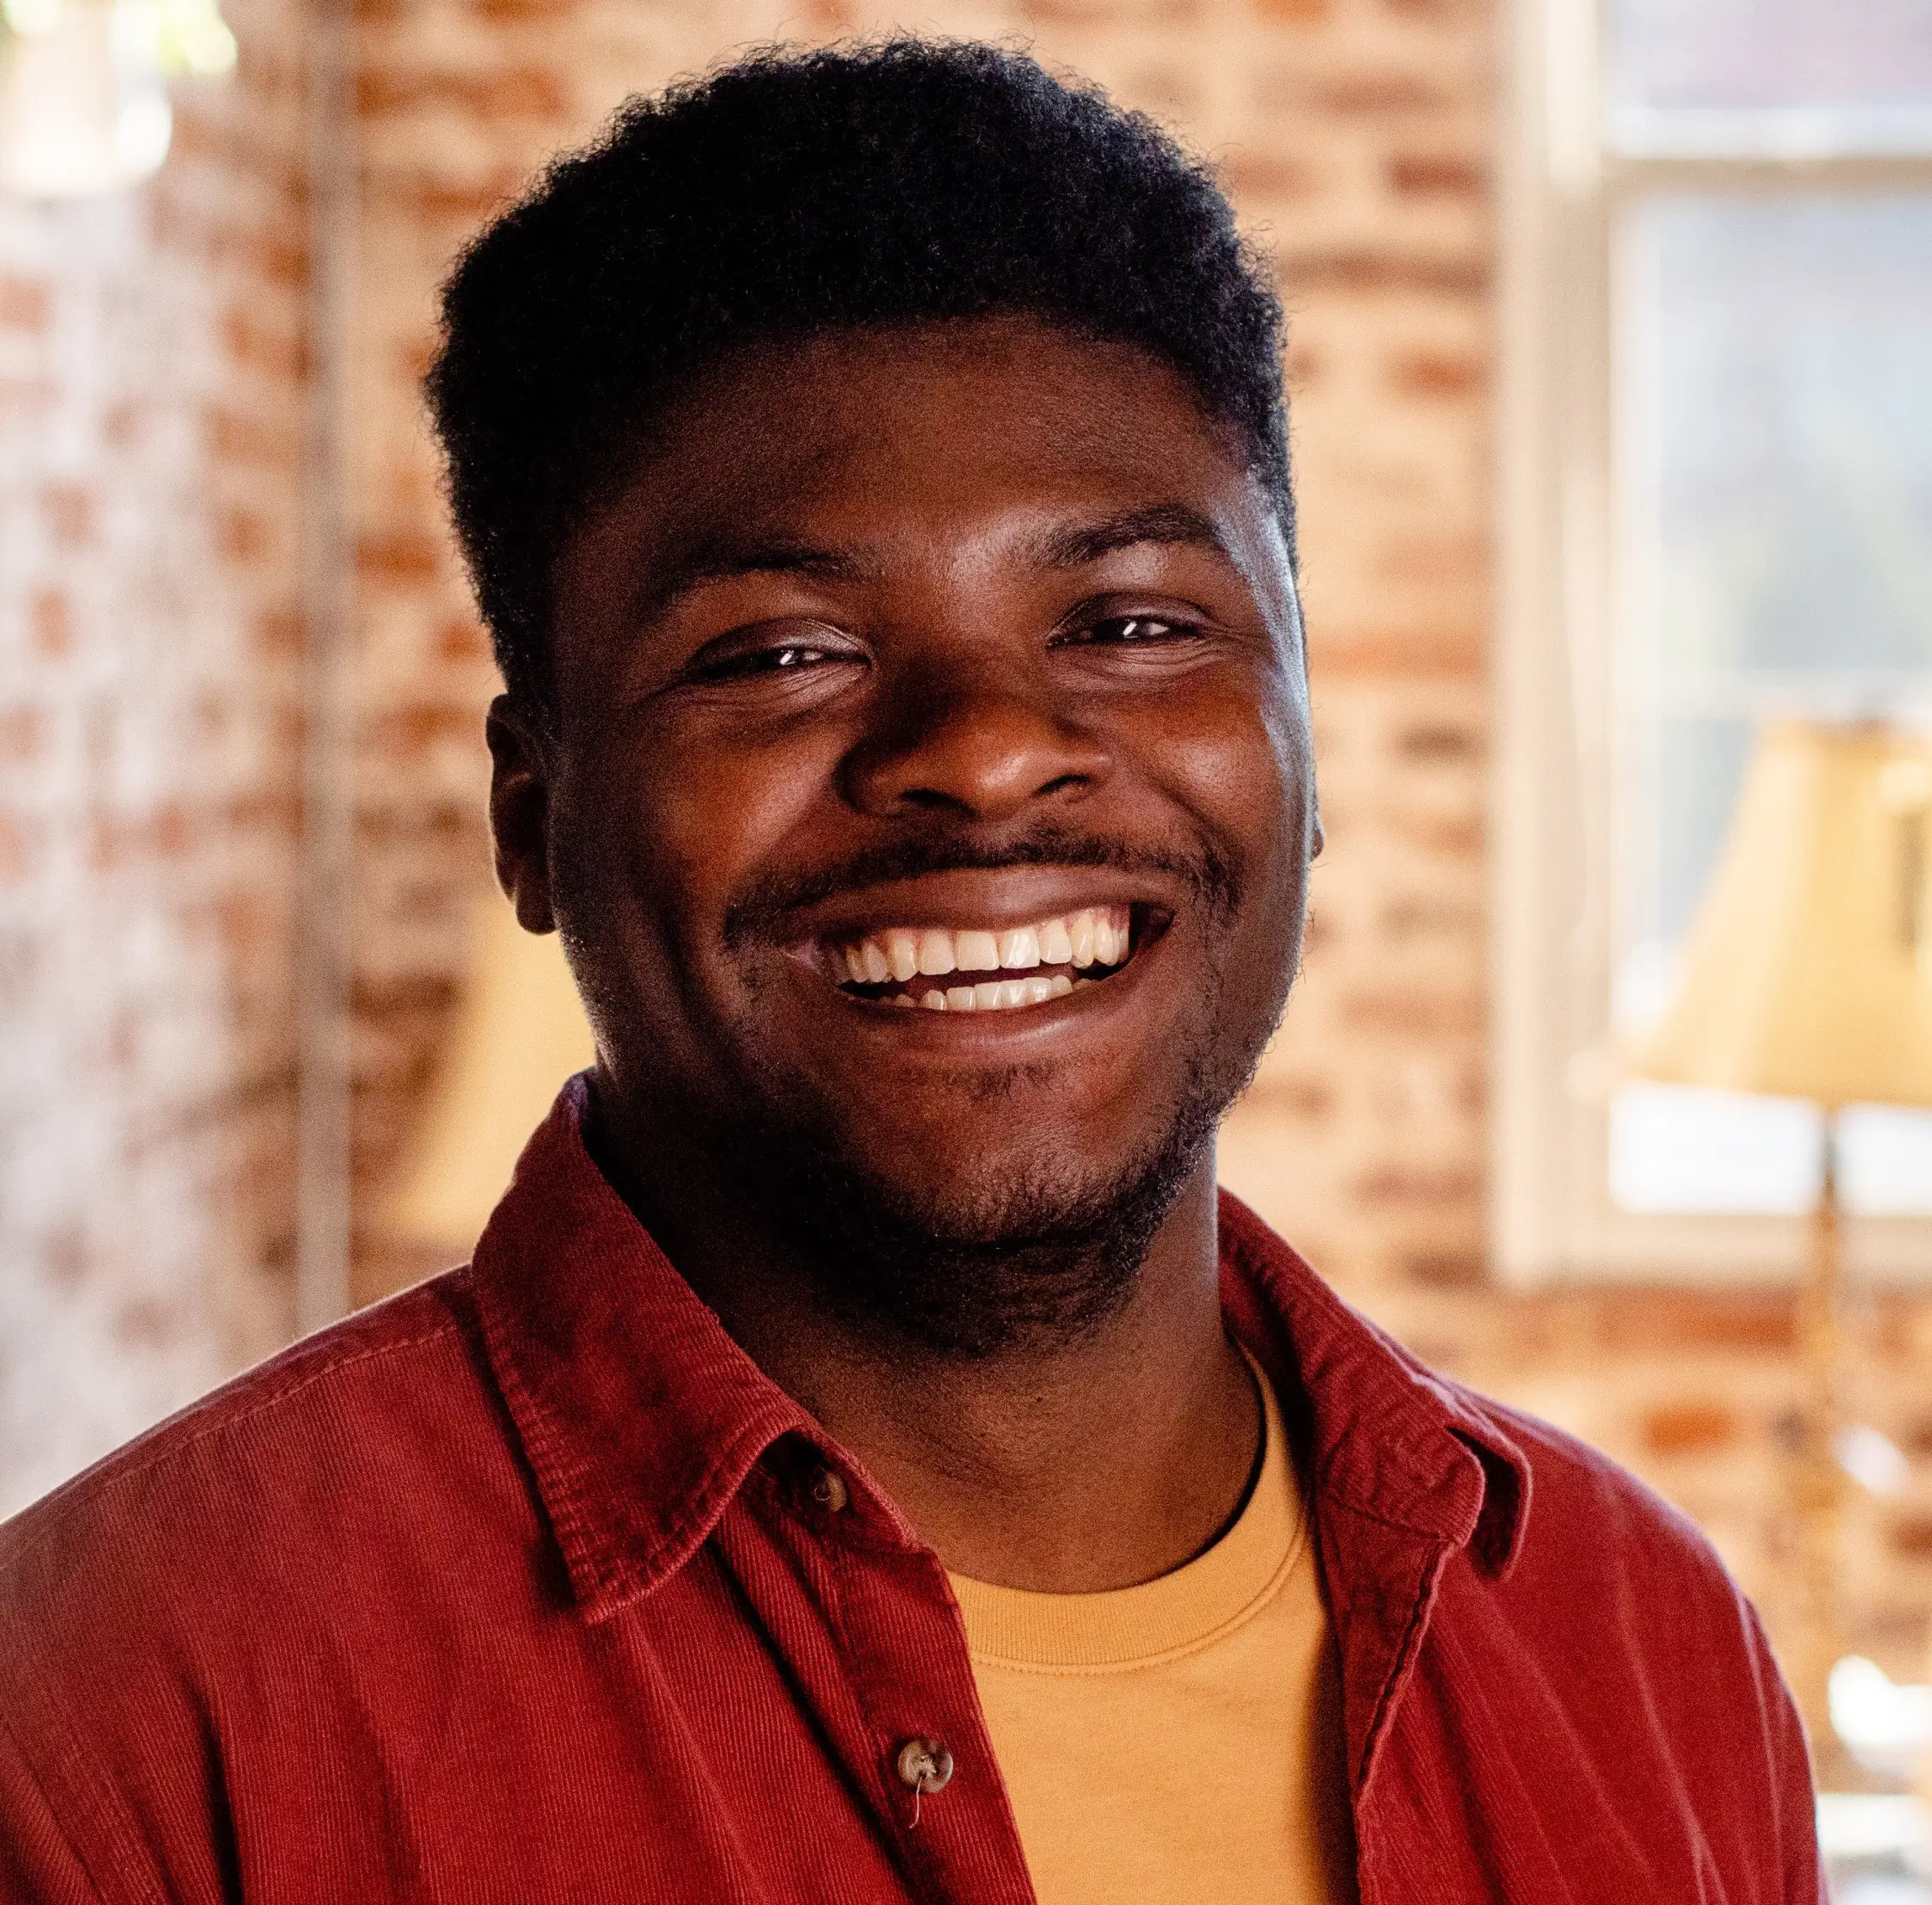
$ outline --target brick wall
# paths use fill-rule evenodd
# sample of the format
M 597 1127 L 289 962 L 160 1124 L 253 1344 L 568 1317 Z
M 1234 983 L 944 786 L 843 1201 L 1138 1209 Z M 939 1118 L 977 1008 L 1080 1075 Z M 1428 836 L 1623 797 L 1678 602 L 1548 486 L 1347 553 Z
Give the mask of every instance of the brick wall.
M 236 0 L 230 11 L 246 50 L 236 82 L 183 95 L 173 158 L 154 184 L 119 198 L 43 207 L 0 202 L 0 1514 L 19 1504 L 286 1334 L 292 1162 L 289 948 L 301 632 L 296 603 L 301 277 L 291 0 Z

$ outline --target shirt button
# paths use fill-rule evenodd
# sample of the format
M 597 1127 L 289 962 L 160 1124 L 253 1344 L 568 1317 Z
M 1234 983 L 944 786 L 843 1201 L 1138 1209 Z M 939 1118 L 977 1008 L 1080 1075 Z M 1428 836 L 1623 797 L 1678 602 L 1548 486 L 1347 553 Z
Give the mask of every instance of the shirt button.
M 902 1744 L 896 1759 L 897 1772 L 902 1783 L 918 1795 L 936 1794 L 948 1784 L 954 1770 L 954 1757 L 942 1741 L 926 1738 L 912 1738 Z
M 842 1477 L 830 1467 L 822 1465 L 815 1470 L 811 1480 L 809 1491 L 812 1500 L 829 1513 L 838 1513 L 847 1506 L 849 1500 L 848 1488 Z

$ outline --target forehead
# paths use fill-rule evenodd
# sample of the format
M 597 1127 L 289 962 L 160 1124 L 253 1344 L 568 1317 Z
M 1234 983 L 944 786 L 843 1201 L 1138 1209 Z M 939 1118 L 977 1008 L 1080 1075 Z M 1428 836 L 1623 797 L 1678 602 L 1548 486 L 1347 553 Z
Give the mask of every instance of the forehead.
M 1030 320 L 1001 319 L 942 325 L 841 331 L 741 349 L 699 377 L 651 426 L 630 483 L 564 552 L 558 579 L 564 585 L 677 562 L 722 531 L 805 534 L 909 560 L 998 542 L 1001 521 L 1037 529 L 1040 516 L 1182 504 L 1225 522 L 1231 542 L 1262 540 L 1274 517 L 1231 430 L 1208 414 L 1178 371 L 1137 347 L 1077 336 Z

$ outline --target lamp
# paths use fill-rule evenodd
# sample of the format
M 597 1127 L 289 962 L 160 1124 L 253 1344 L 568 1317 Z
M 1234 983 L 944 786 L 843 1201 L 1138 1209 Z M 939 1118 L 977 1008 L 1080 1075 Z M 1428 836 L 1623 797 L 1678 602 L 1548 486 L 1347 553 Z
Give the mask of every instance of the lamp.
M 59 199 L 110 193 L 140 181 L 159 167 L 169 148 L 173 119 L 164 80 L 169 77 L 224 77 L 236 64 L 236 45 L 214 0 L 0 0 L 0 190 L 33 199 Z
M 447 1048 L 404 1175 L 384 1212 L 387 1229 L 403 1241 L 462 1253 L 471 1248 L 511 1178 L 516 1158 L 567 1077 L 592 1062 L 595 1055 L 592 1037 L 556 935 L 537 936 L 522 930 L 502 896 L 491 892 L 479 902 L 472 915 L 468 971 Z
M 1633 1061 L 1637 1074 L 1667 1083 L 1813 1099 L 1822 1110 L 1822 1172 L 1799 1326 L 1808 1390 L 1796 1479 L 1802 1551 L 1801 1643 L 1792 1675 L 1814 1720 L 1824 1713 L 1827 1677 L 1837 1654 L 1836 1555 L 1842 1484 L 1838 1458 L 1840 1262 L 1837 1114 L 1850 1103 L 1932 1106 L 1932 743 L 1873 723 L 1832 727 L 1786 719 L 1765 725 L 1749 765 L 1724 849 L 1685 947 L 1681 984 L 1670 1006 Z

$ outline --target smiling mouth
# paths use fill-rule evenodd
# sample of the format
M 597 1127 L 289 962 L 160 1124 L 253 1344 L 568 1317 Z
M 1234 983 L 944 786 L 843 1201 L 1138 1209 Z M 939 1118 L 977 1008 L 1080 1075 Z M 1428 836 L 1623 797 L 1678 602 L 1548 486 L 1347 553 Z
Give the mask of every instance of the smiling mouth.
M 955 1012 L 1014 1011 L 1044 1005 L 1111 977 L 1131 960 L 1148 928 L 1134 908 L 1109 906 L 1082 909 L 1009 929 L 896 927 L 825 946 L 827 964 L 839 989 L 852 998 L 889 1007 Z

